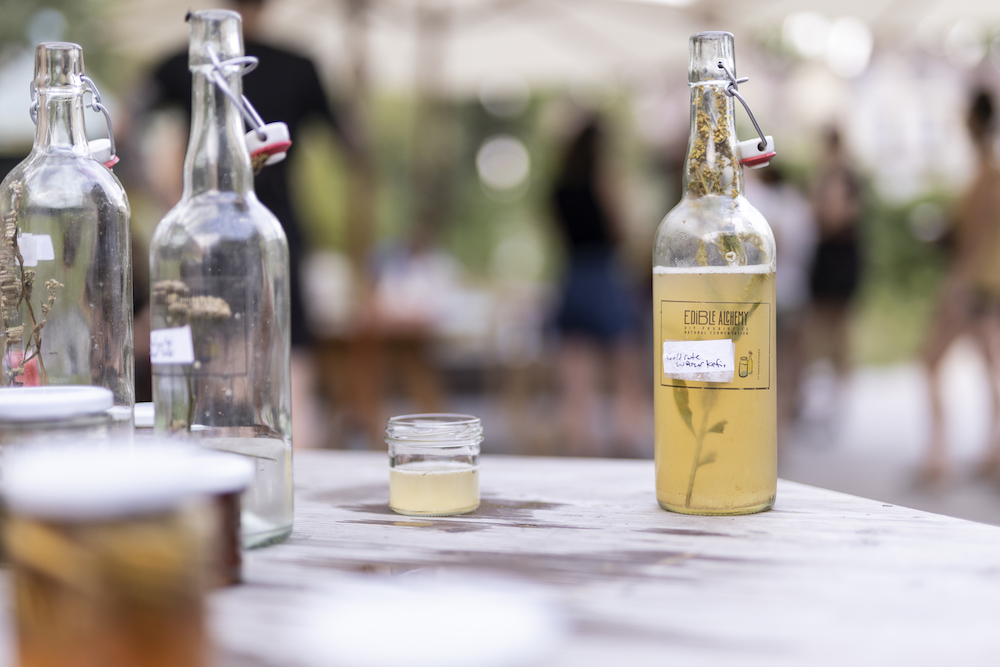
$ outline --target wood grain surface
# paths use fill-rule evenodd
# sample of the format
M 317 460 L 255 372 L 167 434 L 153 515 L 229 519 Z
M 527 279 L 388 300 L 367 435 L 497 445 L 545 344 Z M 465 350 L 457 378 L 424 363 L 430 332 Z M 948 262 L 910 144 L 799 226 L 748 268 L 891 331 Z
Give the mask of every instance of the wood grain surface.
M 1000 528 L 926 513 L 781 480 L 774 510 L 744 517 L 693 517 L 664 512 L 654 501 L 652 461 L 485 456 L 481 463 L 482 507 L 466 516 L 424 519 L 394 515 L 388 508 L 388 464 L 386 454 L 363 452 L 302 452 L 295 456 L 295 531 L 286 543 L 245 554 L 246 584 L 213 594 L 210 603 L 220 665 L 291 665 L 308 601 L 337 594 L 337 586 L 360 579 L 383 582 L 413 572 L 496 574 L 516 578 L 548 593 L 571 628 L 568 636 L 540 664 L 562 667 L 634 665 L 932 665 L 1000 664 Z

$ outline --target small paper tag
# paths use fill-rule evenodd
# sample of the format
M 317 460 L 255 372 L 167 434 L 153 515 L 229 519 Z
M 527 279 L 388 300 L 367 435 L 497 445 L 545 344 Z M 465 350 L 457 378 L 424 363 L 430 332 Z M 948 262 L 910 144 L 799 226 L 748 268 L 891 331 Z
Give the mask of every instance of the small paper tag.
M 721 339 L 719 340 L 687 341 L 664 340 L 663 345 L 663 374 L 670 378 L 680 380 L 706 382 L 728 383 L 734 381 L 735 367 L 735 345 L 732 339 Z
M 52 240 L 50 235 L 23 233 L 18 238 L 18 249 L 22 256 L 24 267 L 36 267 L 39 261 L 49 261 L 55 258 Z
M 194 356 L 192 333 L 189 324 L 182 327 L 151 330 L 150 336 L 150 355 L 152 364 L 191 364 L 195 361 Z
M 33 234 L 25 233 L 21 233 L 17 239 L 18 249 L 23 261 L 23 266 L 28 267 L 32 267 L 37 266 L 37 256 L 35 243 Z
M 34 239 L 36 258 L 39 261 L 49 261 L 55 259 L 54 249 L 51 236 L 42 234 L 44 235 L 35 235 Z

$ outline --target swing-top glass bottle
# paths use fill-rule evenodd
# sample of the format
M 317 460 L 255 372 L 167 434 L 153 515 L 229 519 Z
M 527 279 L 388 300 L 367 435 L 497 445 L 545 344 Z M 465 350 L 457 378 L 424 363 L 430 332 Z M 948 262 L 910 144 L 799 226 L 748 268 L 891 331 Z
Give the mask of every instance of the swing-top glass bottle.
M 193 74 L 193 103 L 191 133 L 184 166 L 182 199 L 157 226 L 151 245 L 153 395 L 157 432 L 186 436 L 202 445 L 251 457 L 256 465 L 256 478 L 243 497 L 242 532 L 246 548 L 283 540 L 292 529 L 289 290 L 287 241 L 278 220 L 259 202 L 253 190 L 253 174 L 239 105 L 245 60 L 239 14 L 227 10 L 194 11 L 190 18 L 189 66 Z
M 129 203 L 121 184 L 108 167 L 97 159 L 87 138 L 84 115 L 86 93 L 95 95 L 90 105 L 99 108 L 99 96 L 92 81 L 85 76 L 82 48 L 73 43 L 49 42 L 36 45 L 32 114 L 37 126 L 31 154 L 11 171 L 0 185 L 0 366 L 0 386 L 69 385 L 97 385 L 110 389 L 114 396 L 113 418 L 130 429 L 134 404 L 133 305 Z
M 775 246 L 772 232 L 761 214 L 743 196 L 743 172 L 736 135 L 733 97 L 726 92 L 736 83 L 733 35 L 722 32 L 697 33 L 690 39 L 691 132 L 685 165 L 682 201 L 662 220 L 654 240 L 655 447 L 657 500 L 664 509 L 691 514 L 745 514 L 771 508 L 776 493 L 775 304 Z

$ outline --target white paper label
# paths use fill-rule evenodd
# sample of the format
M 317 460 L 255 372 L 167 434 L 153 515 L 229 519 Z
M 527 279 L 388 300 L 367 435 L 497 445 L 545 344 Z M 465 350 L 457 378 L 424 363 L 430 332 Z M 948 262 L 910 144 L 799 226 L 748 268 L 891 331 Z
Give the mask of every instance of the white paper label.
M 721 339 L 719 340 L 685 341 L 664 340 L 663 345 L 663 371 L 666 376 L 673 379 L 691 381 L 728 383 L 734 381 L 735 367 L 735 345 L 732 339 Z
M 152 364 L 191 364 L 195 361 L 191 328 L 188 324 L 182 327 L 151 330 L 150 338 L 150 355 Z
M 18 239 L 18 248 L 23 258 L 24 266 L 29 267 L 37 266 L 39 261 L 44 261 L 55 260 L 54 249 L 51 236 L 47 235 L 38 235 L 27 233 L 22 233 Z

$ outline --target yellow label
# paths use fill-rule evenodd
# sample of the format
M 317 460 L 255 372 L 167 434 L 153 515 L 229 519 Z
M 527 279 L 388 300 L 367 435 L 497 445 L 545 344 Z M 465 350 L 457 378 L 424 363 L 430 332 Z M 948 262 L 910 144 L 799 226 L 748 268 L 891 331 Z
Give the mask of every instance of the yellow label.
M 772 304 L 765 301 L 747 302 L 699 300 L 660 300 L 659 305 L 659 377 L 662 386 L 686 386 L 690 388 L 706 388 L 744 390 L 769 389 L 772 382 L 770 358 L 770 340 L 772 336 Z M 735 348 L 733 381 L 724 383 L 687 380 L 682 384 L 665 373 L 662 356 L 665 348 L 669 350 L 671 341 L 704 341 L 709 340 L 732 340 Z
M 655 448 L 657 499 L 663 507 L 674 511 L 705 514 L 726 514 L 759 511 L 773 504 L 776 486 L 776 421 L 774 323 L 775 273 L 767 267 L 668 269 L 657 267 L 653 278 L 656 325 Z M 726 376 L 724 381 L 698 381 L 685 374 L 691 368 Z M 672 373 L 664 372 L 664 362 L 673 366 Z M 717 341 L 700 345 L 695 341 Z

